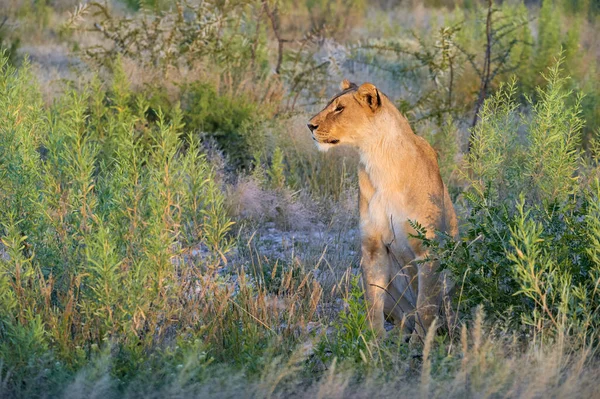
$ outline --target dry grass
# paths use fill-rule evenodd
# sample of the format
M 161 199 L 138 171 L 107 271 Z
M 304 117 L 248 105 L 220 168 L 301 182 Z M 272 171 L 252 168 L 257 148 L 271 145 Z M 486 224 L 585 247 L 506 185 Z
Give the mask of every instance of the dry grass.
M 451 349 L 433 344 L 433 336 L 428 341 L 429 356 L 423 353 L 423 367 L 419 370 L 414 361 L 403 360 L 390 369 L 362 373 L 335 360 L 315 379 L 305 380 L 302 363 L 311 361 L 301 346 L 285 359 L 275 358 L 266 364 L 258 381 L 248 381 L 241 373 L 227 369 L 215 370 L 213 375 L 201 384 L 181 385 L 177 382 L 154 391 L 128 391 L 123 397 L 116 393 L 116 382 L 105 373 L 94 375 L 84 369 L 64 391 L 61 397 L 70 398 L 89 396 L 93 398 L 128 397 L 214 397 L 218 398 L 241 397 L 266 398 L 365 398 L 369 397 L 392 398 L 462 398 L 466 397 L 481 398 L 509 397 L 514 398 L 593 398 L 597 393 L 600 370 L 597 360 L 589 348 L 571 349 L 570 343 L 561 338 L 551 344 L 530 346 L 523 351 L 522 343 L 510 338 L 499 338 L 486 327 L 481 326 L 481 317 L 470 330 L 463 328 L 463 347 Z M 440 361 L 439 354 L 445 350 L 449 352 L 445 362 Z

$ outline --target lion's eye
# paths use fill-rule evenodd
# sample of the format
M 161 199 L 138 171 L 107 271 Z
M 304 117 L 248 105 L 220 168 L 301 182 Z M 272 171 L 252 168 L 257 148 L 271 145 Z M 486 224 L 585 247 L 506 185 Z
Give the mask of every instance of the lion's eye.
M 344 107 L 340 105 L 338 105 L 335 110 L 335 112 L 339 112 L 343 111 Z

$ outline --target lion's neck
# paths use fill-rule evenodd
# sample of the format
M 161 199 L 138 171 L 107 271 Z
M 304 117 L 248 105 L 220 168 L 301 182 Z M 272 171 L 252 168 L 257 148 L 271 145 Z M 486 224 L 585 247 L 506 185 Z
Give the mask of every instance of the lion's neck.
M 361 161 L 376 189 L 382 189 L 388 187 L 402 187 L 402 182 L 396 180 L 403 180 L 403 173 L 413 169 L 419 161 L 416 148 L 415 136 L 406 120 L 393 106 L 392 111 L 388 109 L 375 120 L 371 131 L 360 142 L 358 146 Z

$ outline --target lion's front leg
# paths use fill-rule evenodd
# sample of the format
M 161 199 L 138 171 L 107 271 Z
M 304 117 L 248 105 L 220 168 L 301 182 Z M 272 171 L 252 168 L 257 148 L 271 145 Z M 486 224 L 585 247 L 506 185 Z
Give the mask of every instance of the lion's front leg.
M 361 246 L 362 254 L 361 264 L 365 286 L 365 291 L 368 309 L 368 319 L 372 328 L 377 332 L 379 336 L 384 336 L 384 309 L 386 290 L 389 283 L 390 272 L 389 269 L 389 261 L 386 249 L 381 237 L 381 229 L 374 225 L 369 210 L 371 202 L 375 194 L 375 190 L 362 162 L 358 167 L 359 187 L 359 211 L 360 215 L 362 244 Z
M 368 318 L 371 328 L 380 336 L 385 335 L 384 322 L 384 306 L 388 287 L 390 280 L 389 259 L 384 245 L 380 237 L 364 237 L 362 245 L 362 265 L 363 277 L 365 284 L 366 297 L 368 309 Z

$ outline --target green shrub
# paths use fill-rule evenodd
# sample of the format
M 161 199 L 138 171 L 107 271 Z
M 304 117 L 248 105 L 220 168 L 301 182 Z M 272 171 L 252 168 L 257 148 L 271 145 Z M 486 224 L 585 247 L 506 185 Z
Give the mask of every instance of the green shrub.
M 181 139 L 182 113 L 175 107 L 169 119 L 159 111 L 156 123 L 146 120 L 144 102 L 136 109 L 127 105 L 130 95 L 122 81 L 104 101 L 98 87 L 80 93 L 68 91 L 46 112 L 26 67 L 18 71 L 9 66 L 5 57 L 0 60 L 0 114 L 5 122 L 0 129 L 0 249 L 7 255 L 0 258 L 0 342 L 0 355 L 9 367 L 8 385 L 17 392 L 23 383 L 34 378 L 54 359 L 69 368 L 79 368 L 92 358 L 92 347 L 114 345 L 124 371 L 114 371 L 123 375 L 135 371 L 145 359 L 145 352 L 177 331 L 188 327 L 185 340 L 195 339 L 202 330 L 201 323 L 190 322 L 196 302 L 188 300 L 188 283 L 198 280 L 193 266 L 183 255 L 183 245 L 198 245 L 206 249 L 202 267 L 219 267 L 231 246 L 227 233 L 232 223 L 225 212 L 223 195 L 216 183 L 212 170 L 192 137 L 185 148 Z
M 458 167 L 456 158 L 459 152 L 458 128 L 452 117 L 447 116 L 442 125 L 438 130 L 430 127 L 427 129 L 423 129 L 422 134 L 436 151 L 438 156 L 438 163 L 443 180 L 447 184 Z
M 186 90 L 183 97 L 183 105 L 186 111 L 185 122 L 188 129 L 205 133 L 210 137 L 214 138 L 233 166 L 240 168 L 248 168 L 253 158 L 253 154 L 258 151 L 264 151 L 266 140 L 264 129 L 267 113 L 260 104 L 243 95 L 234 97 L 226 94 L 219 94 L 212 84 L 198 82 L 191 85 Z
M 375 332 L 371 328 L 367 319 L 368 310 L 364 295 L 364 291 L 360 282 L 360 276 L 352 276 L 345 303 L 348 307 L 339 313 L 339 319 L 333 324 L 334 332 L 331 336 L 325 335 L 320 343 L 319 352 L 324 361 L 330 355 L 340 360 L 349 359 L 357 363 L 366 363 L 373 359 L 373 346 L 376 336 Z
M 268 174 L 270 179 L 271 186 L 276 189 L 281 189 L 285 186 L 286 182 L 285 171 L 284 158 L 282 150 L 278 147 L 276 147 L 273 153 L 271 164 Z
M 449 240 L 442 244 L 429 242 L 444 265 L 454 273 L 457 285 L 457 304 L 461 312 L 467 312 L 475 306 L 482 305 L 488 314 L 518 324 L 523 321 L 539 332 L 551 335 L 568 330 L 586 337 L 599 323 L 598 279 L 600 268 L 597 257 L 598 248 L 598 181 L 587 187 L 577 183 L 581 153 L 578 141 L 582 125 L 578 101 L 571 106 L 568 101 L 569 93 L 565 88 L 566 79 L 561 77 L 559 62 L 548 71 L 546 88 L 538 89 L 539 102 L 533 106 L 531 115 L 520 113 L 514 99 L 515 84 L 505 86 L 484 104 L 480 126 L 476 127 L 468 160 L 472 186 L 464 195 L 470 210 L 461 241 L 456 243 Z M 519 129 L 526 129 L 523 136 L 517 134 Z

